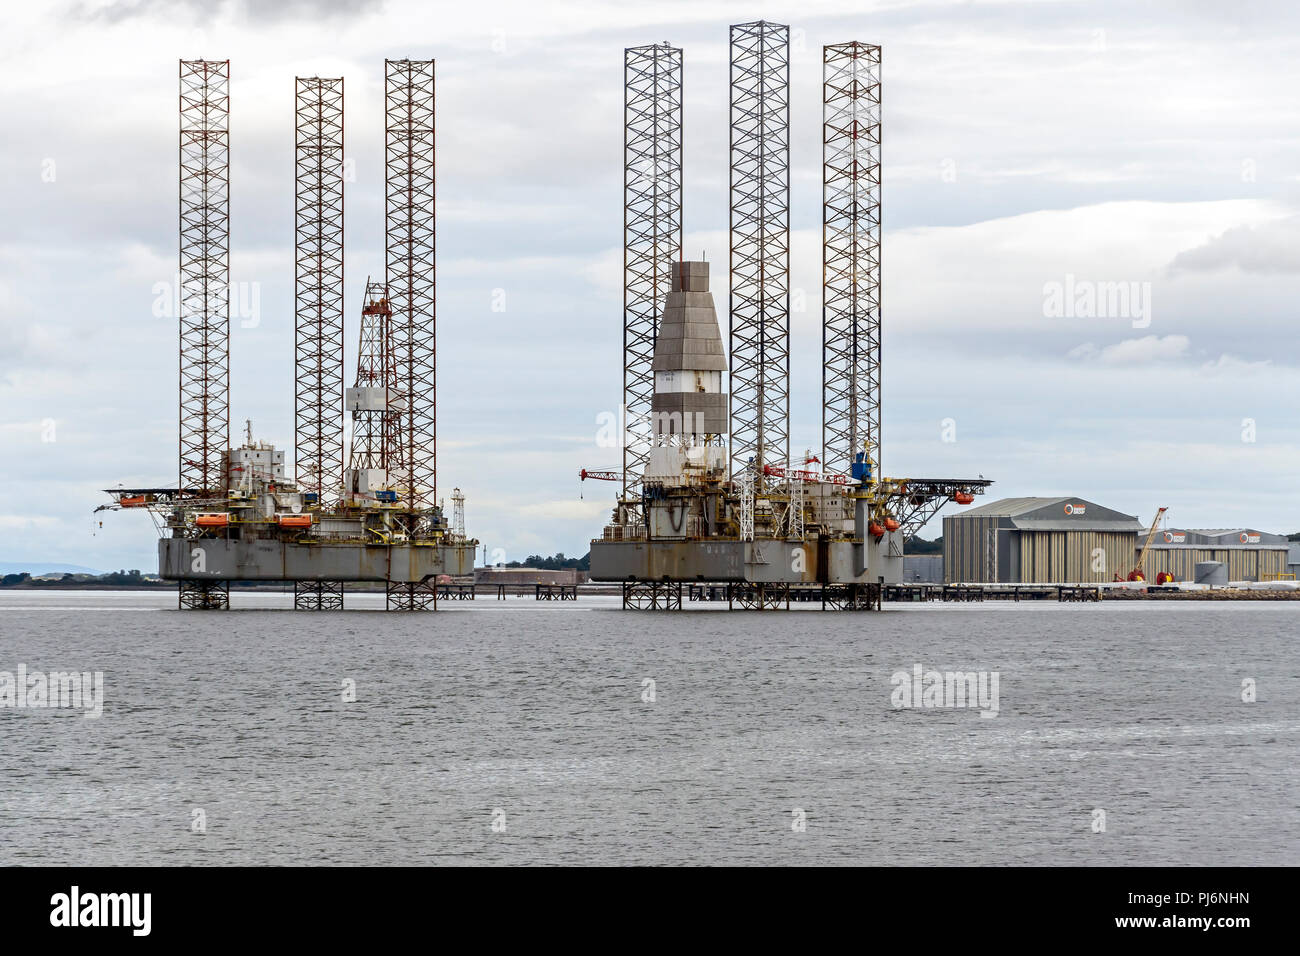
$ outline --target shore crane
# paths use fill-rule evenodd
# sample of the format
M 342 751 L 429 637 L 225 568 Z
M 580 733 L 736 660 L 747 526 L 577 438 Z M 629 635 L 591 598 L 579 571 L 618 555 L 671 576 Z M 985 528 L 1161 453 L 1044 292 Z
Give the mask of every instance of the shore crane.
M 1160 519 L 1169 508 L 1162 505 L 1158 510 L 1152 522 L 1135 566 L 1127 575 L 1127 580 L 1131 582 L 1138 582 L 1145 581 L 1144 564 L 1148 551 L 1157 532 Z

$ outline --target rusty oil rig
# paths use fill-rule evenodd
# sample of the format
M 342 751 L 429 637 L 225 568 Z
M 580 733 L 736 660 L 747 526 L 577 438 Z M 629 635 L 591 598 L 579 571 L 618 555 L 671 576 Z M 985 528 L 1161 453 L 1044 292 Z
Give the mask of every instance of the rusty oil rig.
M 435 61 L 402 59 L 385 61 L 385 281 L 366 284 L 355 384 L 344 389 L 343 191 L 345 179 L 343 78 L 298 77 L 295 98 L 295 476 L 286 477 L 284 451 L 253 439 L 251 425 L 241 446 L 230 444 L 229 345 L 230 315 L 230 61 L 182 60 L 179 65 L 179 330 L 180 334 L 179 473 L 176 488 L 109 489 L 112 509 L 141 508 L 151 513 L 159 530 L 159 574 L 178 583 L 180 608 L 227 609 L 230 582 L 293 582 L 296 609 L 341 610 L 346 582 L 383 582 L 389 610 L 436 609 L 438 577 L 470 573 L 477 542 L 465 535 L 460 489 L 453 492 L 454 518 L 449 524 L 436 492 Z M 351 413 L 351 440 L 345 444 L 344 415 Z

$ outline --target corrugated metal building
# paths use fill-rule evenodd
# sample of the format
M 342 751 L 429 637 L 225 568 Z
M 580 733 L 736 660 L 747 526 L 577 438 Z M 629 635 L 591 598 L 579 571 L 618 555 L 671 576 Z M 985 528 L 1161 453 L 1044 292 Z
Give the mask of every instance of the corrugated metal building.
M 1077 497 L 1030 497 L 1003 499 L 943 518 L 944 580 L 948 583 L 1064 583 L 1112 581 L 1117 572 L 1124 576 L 1133 566 L 1139 533 L 1144 530 L 1138 519 Z
M 1228 581 L 1259 581 L 1280 579 L 1288 573 L 1288 542 L 1286 536 L 1249 529 L 1231 529 L 1166 529 L 1157 533 L 1146 559 L 1144 569 L 1147 580 L 1154 581 L 1158 572 L 1167 571 L 1173 573 L 1175 581 L 1194 581 L 1194 564 L 1214 560 L 1226 565 Z
M 903 559 L 903 572 L 902 583 L 931 583 L 938 584 L 943 583 L 943 558 L 941 554 L 905 555 Z

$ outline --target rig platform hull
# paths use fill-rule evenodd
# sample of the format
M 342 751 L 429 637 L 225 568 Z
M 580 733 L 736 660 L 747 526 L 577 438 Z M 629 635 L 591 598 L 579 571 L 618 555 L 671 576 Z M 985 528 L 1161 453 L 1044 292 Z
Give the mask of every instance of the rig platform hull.
M 165 579 L 187 581 L 352 581 L 418 583 L 441 574 L 458 575 L 472 574 L 475 551 L 475 543 L 449 543 L 373 545 L 351 542 L 301 543 L 261 539 L 241 540 L 194 538 L 164 538 L 159 541 L 159 575 Z
M 595 541 L 591 542 L 590 576 L 593 581 L 714 582 L 801 584 L 834 584 L 899 583 L 902 578 L 902 536 L 894 531 L 877 540 L 759 539 L 752 541 L 728 540 L 673 540 Z

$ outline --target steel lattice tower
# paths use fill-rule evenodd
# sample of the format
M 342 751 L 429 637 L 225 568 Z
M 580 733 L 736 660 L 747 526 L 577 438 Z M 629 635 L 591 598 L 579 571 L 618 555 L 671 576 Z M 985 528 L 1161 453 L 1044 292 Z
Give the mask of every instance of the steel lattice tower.
M 180 367 L 179 436 L 179 494 L 202 498 L 224 497 L 229 435 L 229 61 L 183 60 L 179 61 L 179 345 Z
M 397 456 L 390 466 L 394 479 L 403 487 L 409 532 L 432 531 L 436 502 L 436 442 L 435 91 L 435 64 L 433 60 L 385 60 L 385 185 L 386 283 L 392 314 L 390 328 L 397 396 L 404 405 L 398 415 Z M 413 610 L 436 606 L 436 586 L 389 583 L 388 607 Z
M 759 21 L 730 27 L 730 354 L 731 476 L 740 474 L 750 457 L 754 457 L 760 476 L 763 463 L 784 465 L 788 459 L 789 399 L 789 26 Z
M 406 407 L 401 416 L 400 455 L 397 478 L 406 486 L 405 503 L 412 513 L 436 507 L 436 381 L 435 158 L 434 60 L 386 60 L 386 283 L 393 314 L 392 328 L 397 380 Z
M 823 469 L 847 474 L 854 457 L 867 443 L 879 474 L 881 419 L 881 255 L 881 102 L 880 95 L 881 47 L 854 42 L 824 46 L 823 247 Z
M 295 388 L 296 481 L 301 491 L 317 494 L 320 501 L 337 494 L 343 479 L 343 283 L 344 279 L 343 242 L 344 79 L 299 78 L 296 82 L 295 227 Z
M 391 342 L 391 311 L 383 284 L 367 280 L 361 314 L 356 380 L 354 384 L 359 387 L 396 389 Z M 351 457 L 349 467 L 353 469 L 389 469 L 389 462 L 397 459 L 396 441 L 400 425 L 400 417 L 396 412 L 355 410 L 352 417 Z
M 635 494 L 648 459 L 648 443 L 628 444 L 627 430 L 649 430 L 654 381 L 652 366 L 659 315 L 671 283 L 671 268 L 681 257 L 682 240 L 683 82 L 683 51 L 666 43 L 625 49 L 624 176 L 624 376 L 623 401 L 626 424 L 623 437 L 623 496 Z

